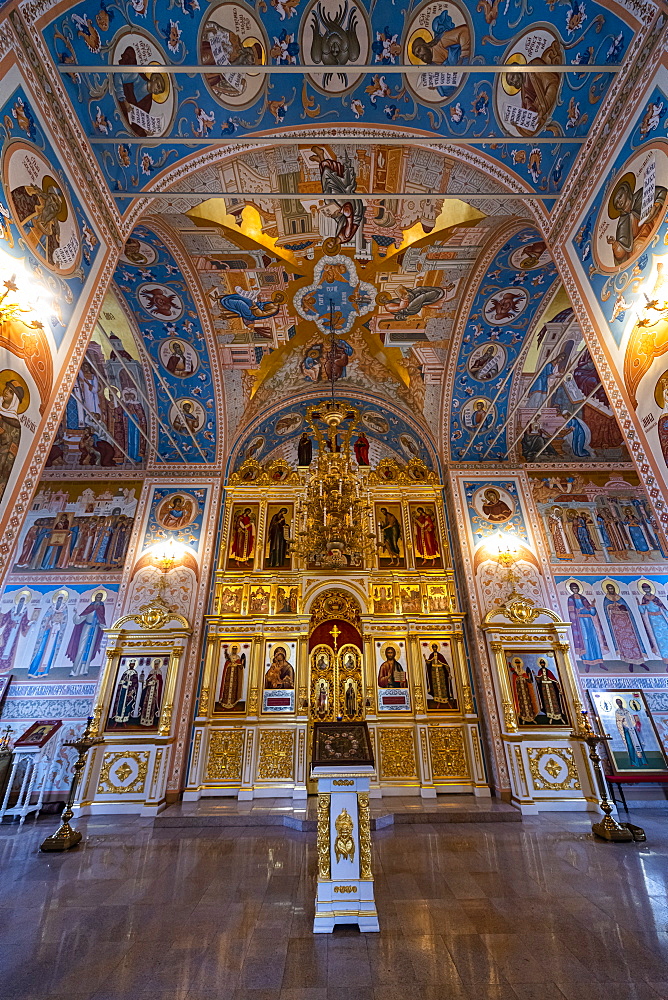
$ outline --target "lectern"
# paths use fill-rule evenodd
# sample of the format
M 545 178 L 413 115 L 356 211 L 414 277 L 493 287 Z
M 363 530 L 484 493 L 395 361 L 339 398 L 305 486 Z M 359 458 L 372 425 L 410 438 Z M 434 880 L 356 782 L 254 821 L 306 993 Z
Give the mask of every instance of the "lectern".
M 367 723 L 357 722 L 318 722 L 314 724 L 311 771 L 312 778 L 318 780 L 318 809 L 317 832 L 318 878 L 314 924 L 314 933 L 331 933 L 335 925 L 356 923 L 363 932 L 380 931 L 375 903 L 371 858 L 369 784 L 374 772 L 374 759 Z

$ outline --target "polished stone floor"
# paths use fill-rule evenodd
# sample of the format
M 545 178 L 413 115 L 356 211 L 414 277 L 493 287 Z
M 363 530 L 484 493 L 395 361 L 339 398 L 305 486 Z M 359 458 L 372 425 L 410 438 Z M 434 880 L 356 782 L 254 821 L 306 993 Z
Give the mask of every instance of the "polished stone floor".
M 315 847 L 313 835 L 280 828 L 153 829 L 152 821 L 129 817 L 99 817 L 80 822 L 88 837 L 83 847 L 64 855 L 35 853 L 40 840 L 55 827 L 53 816 L 26 825 L 0 824 L 0 984 L 3 1000 L 42 998 L 79 1000 L 471 1000 L 652 1000 L 668 996 L 668 819 L 659 811 L 632 812 L 631 820 L 646 827 L 648 843 L 616 845 L 593 841 L 586 815 L 554 813 L 516 823 L 399 825 L 374 834 L 376 886 L 382 933 L 361 935 L 354 928 L 316 937 L 311 934 L 314 891 Z

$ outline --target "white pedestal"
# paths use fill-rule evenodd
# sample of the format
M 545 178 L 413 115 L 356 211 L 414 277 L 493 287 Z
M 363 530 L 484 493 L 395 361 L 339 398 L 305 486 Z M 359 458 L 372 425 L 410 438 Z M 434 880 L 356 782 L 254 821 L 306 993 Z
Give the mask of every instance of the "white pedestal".
M 318 880 L 313 933 L 332 933 L 336 924 L 357 924 L 362 932 L 379 932 L 378 917 L 375 904 L 373 878 L 371 871 L 371 848 L 369 802 L 369 784 L 374 771 L 372 766 L 351 768 L 326 766 L 315 766 L 311 773 L 318 781 L 318 827 L 317 840 L 318 862 Z

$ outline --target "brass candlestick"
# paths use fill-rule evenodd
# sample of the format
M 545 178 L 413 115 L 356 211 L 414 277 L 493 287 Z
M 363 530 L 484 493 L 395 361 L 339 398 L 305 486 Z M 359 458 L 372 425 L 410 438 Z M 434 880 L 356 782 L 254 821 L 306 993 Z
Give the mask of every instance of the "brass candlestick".
M 586 743 L 589 749 L 589 757 L 592 762 L 601 798 L 600 807 L 604 815 L 602 820 L 592 824 L 592 829 L 595 835 L 606 840 L 616 842 L 628 842 L 636 839 L 628 827 L 620 825 L 612 815 L 613 807 L 608 799 L 607 788 L 601 765 L 601 758 L 597 750 L 598 744 L 604 740 L 612 740 L 609 735 L 596 733 L 593 728 L 587 712 L 583 710 L 580 730 L 572 733 L 572 738 Z
M 86 756 L 91 748 L 104 742 L 103 737 L 92 735 L 93 718 L 89 717 L 84 731 L 78 739 L 64 743 L 63 746 L 73 746 L 78 752 L 78 757 L 73 767 L 73 775 L 66 805 L 61 817 L 61 824 L 55 833 L 45 839 L 39 848 L 43 851 L 64 851 L 76 846 L 82 839 L 81 832 L 71 827 L 69 822 L 74 815 L 73 806 L 80 777 L 85 766 Z

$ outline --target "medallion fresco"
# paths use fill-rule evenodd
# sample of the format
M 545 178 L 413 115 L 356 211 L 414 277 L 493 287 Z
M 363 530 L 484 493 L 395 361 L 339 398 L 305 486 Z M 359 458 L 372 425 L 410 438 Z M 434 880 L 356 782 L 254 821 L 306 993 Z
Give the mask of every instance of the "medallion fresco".
M 147 526 L 144 535 L 142 547 L 146 550 L 159 543 L 172 541 L 187 547 L 195 552 L 199 551 L 199 547 L 208 494 L 208 488 L 159 486 L 154 488 L 151 496 Z
M 459 351 L 453 384 L 450 423 L 450 456 L 454 460 L 504 459 L 515 442 L 509 415 L 513 366 L 524 346 L 528 332 L 556 278 L 556 269 L 551 259 L 544 263 L 545 245 L 536 230 L 526 227 L 511 237 L 498 252 L 480 285 L 473 301 Z
M 610 83 L 613 74 L 571 75 L 566 79 L 549 71 L 529 77 L 509 71 L 500 82 L 491 74 L 466 74 L 466 64 L 494 61 L 547 66 L 571 62 L 619 65 L 634 32 L 617 13 L 587 0 L 557 10 L 548 24 L 532 24 L 535 13 L 520 4 L 511 11 L 487 0 L 472 9 L 459 0 L 428 0 L 401 12 L 334 0 L 271 0 L 271 5 L 223 2 L 201 5 L 187 2 L 165 13 L 145 0 L 114 7 L 81 4 L 56 18 L 44 33 L 55 62 L 99 64 L 101 73 L 63 76 L 74 107 L 80 108 L 86 131 L 110 139 L 95 150 L 112 188 L 129 191 L 180 159 L 183 150 L 170 145 L 169 138 L 237 134 L 302 124 L 305 119 L 374 123 L 408 122 L 414 127 L 460 137 L 507 135 L 517 138 L 517 149 L 489 148 L 489 155 L 541 190 L 558 191 L 578 150 L 566 143 L 555 149 L 533 147 L 526 141 L 540 135 L 583 136 Z M 172 77 L 157 70 L 139 74 L 134 66 L 165 64 L 219 66 L 220 72 L 208 76 Z M 262 65 L 290 66 L 304 63 L 323 68 L 306 76 L 270 76 L 238 71 Z M 123 143 L 124 135 L 166 139 L 150 149 Z M 383 74 L 383 67 L 402 63 L 416 67 L 414 74 Z M 129 69 L 113 78 L 104 75 L 104 65 L 117 60 Z M 355 66 L 377 64 L 378 73 L 360 74 Z
M 123 295 L 129 311 L 133 314 L 151 368 L 157 415 L 157 450 L 166 462 L 214 462 L 216 455 L 217 414 L 210 360 L 205 337 L 193 295 L 173 257 L 160 238 L 146 226 L 139 226 L 129 239 L 115 273 L 116 289 Z M 139 394 L 136 383 L 132 402 L 138 403 Z

